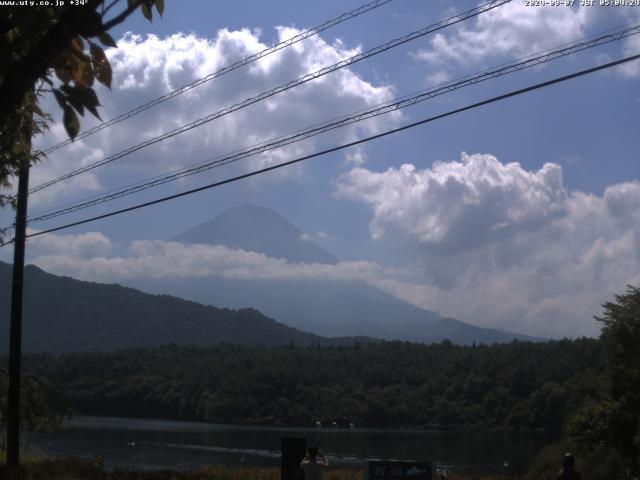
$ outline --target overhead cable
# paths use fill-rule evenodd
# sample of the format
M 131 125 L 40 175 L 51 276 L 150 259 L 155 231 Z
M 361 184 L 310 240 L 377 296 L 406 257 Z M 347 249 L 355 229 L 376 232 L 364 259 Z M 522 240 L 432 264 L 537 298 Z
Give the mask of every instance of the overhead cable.
M 92 217 L 29 234 L 25 237 L 30 238 L 85 224 L 176 199 L 214 188 L 275 170 L 313 158 L 321 156 L 348 148 L 403 131 L 463 112 L 537 90 L 606 69 L 640 59 L 640 53 L 617 60 L 586 69 L 513 91 L 472 104 L 401 126 L 387 131 L 291 160 L 199 187 L 171 195 Z M 13 239 L 0 245 L 3 246 L 13 242 Z
M 635 35 L 640 33 L 640 24 L 634 24 L 609 33 L 578 41 L 556 50 L 546 50 L 541 54 L 534 54 L 492 70 L 487 70 L 459 81 L 451 82 L 432 89 L 426 90 L 381 104 L 374 107 L 287 135 L 258 144 L 246 149 L 211 158 L 192 166 L 113 190 L 104 195 L 96 196 L 43 212 L 29 218 L 28 223 L 47 220 L 140 192 L 158 186 L 212 169 L 313 137 L 326 132 L 405 108 L 444 94 L 498 77 L 533 67 L 592 48 Z
M 464 21 L 512 1 L 513 0 L 493 0 L 460 14 L 455 15 L 437 23 L 392 40 L 364 52 L 360 53 L 312 73 L 307 74 L 297 79 L 260 94 L 191 122 L 182 126 L 111 155 L 99 161 L 84 166 L 32 188 L 28 193 L 33 194 L 57 183 L 113 162 L 132 153 L 203 125 L 221 117 L 286 91 L 363 60 L 457 23 Z
M 96 126 L 78 135 L 75 140 L 83 139 L 115 124 L 119 123 L 155 106 L 165 102 L 194 88 L 230 72 L 254 62 L 274 53 L 318 34 L 339 24 L 382 6 L 395 0 L 375 0 L 340 15 L 317 26 L 301 32 L 294 36 L 282 41 L 275 45 L 223 67 L 216 71 L 128 111 Z M 44 150 L 45 155 L 72 143 L 73 139 L 68 139 Z

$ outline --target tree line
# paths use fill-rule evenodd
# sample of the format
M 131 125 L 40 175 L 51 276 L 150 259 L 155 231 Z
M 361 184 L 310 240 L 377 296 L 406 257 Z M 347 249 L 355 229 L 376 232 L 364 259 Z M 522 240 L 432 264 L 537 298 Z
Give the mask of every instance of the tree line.
M 208 347 L 166 346 L 98 353 L 48 354 L 29 355 L 23 360 L 30 386 L 23 394 L 29 427 L 54 426 L 70 409 L 82 414 L 146 417 L 226 423 L 309 426 L 317 424 L 344 426 L 446 429 L 535 429 L 557 434 L 559 441 L 541 454 L 532 466 L 533 478 L 541 478 L 557 467 L 558 452 L 570 450 L 576 453 L 591 471 L 589 478 L 636 478 L 640 470 L 640 288 L 629 287 L 626 293 L 605 304 L 603 316 L 596 319 L 604 325 L 599 339 L 585 338 L 534 343 L 518 341 L 506 344 L 458 346 L 448 341 L 429 345 L 400 342 L 356 343 L 343 346 L 255 346 L 224 344 Z M 0 394 L 0 431 L 6 420 L 6 401 Z M 65 402 L 58 401 L 58 409 L 45 395 L 64 393 Z M 0 388 L 7 378 L 0 367 Z
M 135 416 L 241 424 L 313 425 L 317 422 L 347 426 L 456 429 L 493 429 L 498 428 L 539 429 L 558 433 L 569 415 L 588 398 L 596 398 L 603 387 L 603 348 L 597 340 L 585 339 L 541 343 L 517 342 L 495 345 L 457 346 L 448 341 L 430 345 L 395 342 L 334 347 L 320 346 L 257 347 L 230 345 L 202 348 L 171 345 L 106 353 L 77 353 L 58 356 L 34 355 L 27 357 L 25 365 L 33 374 L 47 378 L 57 385 L 78 413 L 100 415 Z

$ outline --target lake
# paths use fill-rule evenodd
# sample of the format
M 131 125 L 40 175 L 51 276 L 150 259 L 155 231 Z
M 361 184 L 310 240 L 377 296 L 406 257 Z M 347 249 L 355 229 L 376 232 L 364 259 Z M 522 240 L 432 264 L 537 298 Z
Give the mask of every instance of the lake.
M 78 417 L 71 420 L 62 431 L 53 433 L 28 433 L 23 437 L 27 446 L 54 457 L 73 456 L 92 458 L 99 453 L 104 455 L 105 467 L 121 466 L 148 469 L 168 468 L 175 469 L 191 469 L 210 464 L 261 466 L 279 466 L 281 438 L 286 437 L 305 437 L 310 445 L 316 445 L 325 450 L 332 465 L 359 468 L 368 459 L 423 460 L 476 474 L 507 473 L 518 474 L 524 472 L 534 457 L 550 439 L 548 435 L 534 432 L 443 432 L 410 430 L 350 429 L 325 427 L 315 428 L 249 427 L 202 423 L 106 417 Z

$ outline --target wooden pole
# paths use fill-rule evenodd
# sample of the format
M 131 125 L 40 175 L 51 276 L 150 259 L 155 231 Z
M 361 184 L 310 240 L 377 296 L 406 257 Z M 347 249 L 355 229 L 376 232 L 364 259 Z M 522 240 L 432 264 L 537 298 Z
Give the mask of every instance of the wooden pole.
M 6 480 L 19 480 L 20 450 L 20 402 L 22 326 L 23 281 L 24 273 L 26 223 L 29 175 L 29 165 L 28 160 L 19 168 L 18 190 L 16 211 L 11 306 L 9 357 L 9 383 L 7 405 L 7 438 L 6 461 Z M 31 138 L 31 125 L 29 124 L 25 132 L 29 143 Z

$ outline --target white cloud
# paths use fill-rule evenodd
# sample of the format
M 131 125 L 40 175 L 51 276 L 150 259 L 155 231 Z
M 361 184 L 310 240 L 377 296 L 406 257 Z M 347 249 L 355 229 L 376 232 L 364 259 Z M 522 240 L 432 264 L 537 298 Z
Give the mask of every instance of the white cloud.
M 438 163 L 422 171 L 411 164 L 379 173 L 357 167 L 341 177 L 336 194 L 370 205 L 372 211 L 371 230 L 373 236 L 395 235 L 402 238 L 420 260 L 428 281 L 423 285 L 388 282 L 387 288 L 397 296 L 416 304 L 479 324 L 514 329 L 541 335 L 564 335 L 597 334 L 597 328 L 591 317 L 601 311 L 600 305 L 625 289 L 626 284 L 640 284 L 640 276 L 636 267 L 640 258 L 640 182 L 622 183 L 608 187 L 602 197 L 578 192 L 567 192 L 562 183 L 561 166 L 546 163 L 539 171 L 527 171 L 516 163 L 503 164 L 490 155 L 463 155 L 460 162 Z
M 378 173 L 359 167 L 342 176 L 337 184 L 339 195 L 367 204 L 372 209 L 371 232 L 379 237 L 392 235 L 403 238 L 415 261 L 408 269 L 393 269 L 366 261 L 326 264 L 293 264 L 261 254 L 217 246 L 142 240 L 118 247 L 101 233 L 63 236 L 48 234 L 32 238 L 29 245 L 30 261 L 49 271 L 94 281 L 121 281 L 151 278 L 195 278 L 215 275 L 233 279 L 362 281 L 421 307 L 483 326 L 498 327 L 543 336 L 597 335 L 597 326 L 591 316 L 601 313 L 601 305 L 630 284 L 640 284 L 640 181 L 610 185 L 601 196 L 565 190 L 560 166 L 548 163 L 536 171 L 528 171 L 516 163 L 502 163 L 492 155 L 462 155 L 461 161 L 438 163 L 424 170 L 408 165 Z M 322 238 L 323 231 L 303 238 Z
M 54 200 L 69 200 L 101 188 L 113 188 L 127 179 L 126 183 L 204 160 L 389 100 L 393 97 L 394 89 L 389 85 L 374 85 L 347 68 L 310 82 L 116 161 L 113 166 L 103 168 L 33 196 L 32 205 L 38 208 L 51 205 Z M 331 43 L 317 35 L 304 41 L 266 57 L 250 65 L 208 82 L 133 118 L 51 154 L 41 165 L 33 169 L 32 186 L 70 170 L 99 159 L 217 111 L 359 52 L 359 47 L 350 47 L 338 40 Z M 178 33 L 165 38 L 127 34 L 117 42 L 119 48 L 107 50 L 113 69 L 113 92 L 98 87 L 98 93 L 104 107 L 100 109 L 102 117 L 108 119 L 190 82 L 267 47 L 261 40 L 259 31 L 221 29 L 214 38 Z M 384 117 L 348 127 L 339 131 L 242 161 L 233 171 L 259 168 L 309 153 L 325 142 L 334 143 L 379 131 L 400 120 L 402 114 L 395 112 Z M 38 140 L 39 147 L 56 143 L 67 138 L 59 122 L 46 138 Z M 302 166 L 280 172 L 277 178 L 300 180 Z M 287 27 L 277 27 L 279 39 L 291 37 L 300 31 Z M 99 122 L 88 117 L 82 118 L 82 129 L 86 130 Z M 53 100 L 48 99 L 44 110 L 60 114 Z
M 116 251 L 114 244 L 99 232 L 77 235 L 66 235 L 44 234 L 31 240 L 29 246 L 30 262 L 52 273 L 66 275 L 89 281 L 120 281 L 130 279 L 171 278 L 195 278 L 213 276 L 220 276 L 224 278 L 313 281 L 324 280 L 349 282 L 358 281 L 375 284 L 382 278 L 391 275 L 397 276 L 407 274 L 396 269 L 385 269 L 373 262 L 362 261 L 342 262 L 335 264 L 318 264 L 290 263 L 283 259 L 277 259 L 259 253 L 230 248 L 220 245 L 183 244 L 179 242 L 140 240 L 129 243 L 122 253 Z
M 428 48 L 418 51 L 415 55 L 426 62 L 435 72 L 429 75 L 444 79 L 446 74 L 445 66 L 457 65 L 468 66 L 476 65 L 488 59 L 495 59 L 503 56 L 520 57 L 583 37 L 583 26 L 591 17 L 589 8 L 574 8 L 536 7 L 526 6 L 524 0 L 516 0 L 478 16 L 468 27 L 466 21 L 451 34 L 438 33 L 432 39 Z
M 635 60 L 635 61 L 624 64 L 619 67 L 619 72 L 626 78 L 640 78 L 640 60 Z M 626 39 L 623 48 L 623 52 L 624 56 L 637 55 L 640 51 L 640 35 L 634 35 Z
M 85 234 L 73 235 L 62 235 L 44 234 L 29 239 L 28 244 L 29 255 L 37 257 L 41 255 L 56 256 L 62 256 L 72 258 L 76 258 L 82 261 L 93 259 L 97 257 L 104 257 L 112 253 L 114 245 L 104 234 L 97 232 L 90 232 Z M 37 230 L 28 229 L 28 235 L 37 232 Z
M 345 154 L 345 163 L 348 165 L 363 165 L 366 161 L 366 155 L 363 148 L 360 145 L 349 150 Z
M 379 173 L 362 168 L 356 168 L 343 175 L 338 184 L 338 194 L 345 197 L 360 200 L 372 206 L 375 214 L 370 228 L 374 238 L 381 237 L 387 228 L 406 227 L 412 236 L 423 243 L 461 250 L 469 246 L 472 238 L 461 238 L 461 234 L 472 223 L 474 227 L 472 244 L 483 244 L 510 231 L 523 227 L 530 228 L 545 222 L 563 210 L 566 193 L 562 185 L 561 167 L 553 164 L 546 164 L 537 172 L 525 172 L 518 163 L 502 164 L 492 155 L 467 155 L 463 153 L 461 162 L 436 163 L 431 169 L 417 170 L 415 166 L 408 164 Z
M 426 81 L 429 86 L 438 86 L 447 83 L 451 78 L 451 74 L 445 70 L 447 69 L 439 69 L 434 72 L 427 75 Z
M 105 155 L 101 148 L 92 148 L 81 142 L 76 142 L 66 147 L 65 155 L 50 154 L 30 170 L 30 186 L 38 186 L 47 181 L 67 173 L 70 169 L 68 159 L 72 158 L 75 162 L 73 169 L 79 168 L 103 159 Z M 101 185 L 95 172 L 90 172 L 80 176 L 76 176 L 55 184 L 30 196 L 29 202 L 30 206 L 41 207 L 46 206 L 61 196 L 71 193 L 81 193 L 90 194 L 100 190 Z M 54 124 L 51 128 L 49 138 L 61 141 L 68 139 L 66 132 L 61 124 Z M 52 107 L 47 111 L 55 111 Z M 38 143 L 42 137 L 38 137 Z
M 314 234 L 306 233 L 304 233 L 300 234 L 299 238 L 304 241 L 324 240 L 328 238 L 329 238 L 329 234 L 323 231 L 319 231 Z
M 543 336 L 596 335 L 598 328 L 591 316 L 601 313 L 601 305 L 626 288 L 626 284 L 640 285 L 640 182 L 627 182 L 609 186 L 601 196 L 576 191 L 571 193 L 563 186 L 561 166 L 549 163 L 531 172 L 516 163 L 503 163 L 491 155 L 462 155 L 461 161 L 441 162 L 423 170 L 409 164 L 377 173 L 358 166 L 337 181 L 337 195 L 367 204 L 372 210 L 371 233 L 378 238 L 390 236 L 403 239 L 405 249 L 414 259 L 411 266 L 399 271 L 368 261 L 321 264 L 293 264 L 257 253 L 216 246 L 142 240 L 119 246 L 100 233 L 73 235 L 46 234 L 29 240 L 30 261 L 49 271 L 94 281 L 121 281 L 150 278 L 195 278 L 213 275 L 238 279 L 363 281 L 413 304 L 483 326 L 503 328 Z M 323 238 L 322 231 L 305 238 Z

